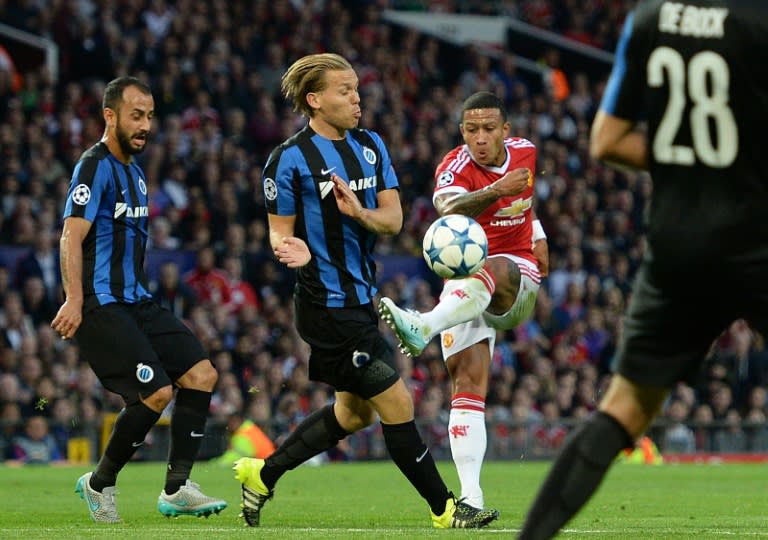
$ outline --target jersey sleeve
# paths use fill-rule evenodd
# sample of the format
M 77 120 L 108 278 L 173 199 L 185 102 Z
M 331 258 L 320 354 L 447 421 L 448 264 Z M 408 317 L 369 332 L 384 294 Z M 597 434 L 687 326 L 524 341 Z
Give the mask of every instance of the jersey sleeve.
M 282 147 L 277 147 L 269 157 L 263 173 L 263 187 L 266 206 L 268 213 L 283 216 L 289 216 L 296 215 L 296 196 L 294 182 L 294 177 L 298 177 L 298 169 L 291 152 Z
M 441 163 L 437 167 L 434 178 L 435 184 L 432 200 L 433 204 L 438 196 L 445 194 L 462 194 L 472 191 L 471 179 L 465 175 L 456 171 L 456 163 L 461 160 L 454 157 L 452 152 L 444 157 Z
M 92 222 L 94 221 L 105 193 L 110 189 L 112 184 L 111 175 L 111 168 L 105 163 L 100 160 L 92 158 L 86 158 L 77 163 L 74 169 L 67 196 L 63 217 L 80 217 Z
M 378 191 L 386 189 L 399 189 L 399 182 L 396 173 L 392 164 L 390 155 L 381 137 L 376 132 L 369 132 L 377 147 L 381 157 L 381 172 L 383 180 L 383 185 L 378 185 Z
M 626 17 L 623 29 L 616 48 L 613 68 L 604 92 L 600 107 L 607 114 L 628 120 L 638 120 L 642 104 L 641 93 L 646 86 L 645 79 L 644 61 L 640 58 L 636 51 L 636 43 L 639 35 L 634 11 Z

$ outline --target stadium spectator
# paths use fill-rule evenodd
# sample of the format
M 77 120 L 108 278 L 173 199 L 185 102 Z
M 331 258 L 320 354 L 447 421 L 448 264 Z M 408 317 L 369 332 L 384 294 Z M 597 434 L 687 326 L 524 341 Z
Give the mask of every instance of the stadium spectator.
M 686 421 L 689 415 L 689 408 L 687 404 L 680 400 L 673 400 L 667 408 L 665 415 L 668 419 L 670 423 L 664 430 L 661 443 L 661 449 L 665 454 L 686 453 L 693 453 L 696 448 L 696 444 L 695 435 L 692 429 L 686 425 Z
M 31 321 L 35 328 L 35 334 L 40 332 L 36 329 L 43 325 L 48 325 L 53 319 L 56 312 L 56 308 L 54 304 L 48 296 L 43 280 L 39 277 L 33 276 L 25 278 L 22 287 L 22 300 L 24 312 L 31 318 Z
M 31 337 L 35 335 L 35 331 L 34 324 L 31 317 L 25 313 L 22 297 L 23 296 L 14 290 L 5 295 L 2 312 L 0 320 L 0 326 L 2 330 L 3 344 L 18 352 L 21 348 L 24 337 Z
M 730 409 L 723 419 L 724 427 L 714 430 L 713 437 L 713 449 L 715 452 L 730 453 L 740 453 L 747 450 L 749 441 L 747 435 L 742 427 L 742 418 L 738 411 L 734 409 Z
M 55 439 L 49 432 L 48 420 L 44 416 L 35 415 L 27 418 L 25 422 L 24 432 L 13 439 L 12 444 L 12 451 L 13 459 L 25 464 L 48 464 L 64 460 L 64 456 Z
M 148 249 L 155 249 L 176 250 L 181 247 L 181 240 L 173 235 L 171 221 L 163 215 L 159 215 L 152 220 L 152 224 L 150 228 L 150 235 L 148 241 Z
M 24 281 L 31 277 L 41 278 L 44 285 L 44 293 L 48 301 L 58 301 L 61 280 L 60 269 L 58 263 L 58 255 L 55 245 L 58 239 L 57 234 L 51 230 L 41 229 L 36 235 L 33 248 L 19 260 L 16 270 L 16 287 L 20 289 L 24 288 Z
M 197 304 L 197 297 L 194 290 L 183 281 L 180 280 L 178 263 L 171 261 L 167 261 L 160 265 L 158 280 L 150 284 L 152 294 L 158 303 L 179 318 L 189 318 L 192 307 Z
M 204 246 L 198 251 L 195 268 L 183 276 L 183 280 L 195 292 L 198 302 L 207 307 L 214 307 L 218 305 L 227 305 L 231 300 L 231 293 L 228 276 L 223 270 L 215 267 L 215 254 L 212 246 Z
M 77 426 L 75 408 L 71 399 L 65 396 L 59 396 L 52 400 L 49 405 L 50 411 L 50 433 L 56 442 L 57 447 L 61 450 L 65 458 L 70 458 L 68 450 L 70 439 L 77 435 Z

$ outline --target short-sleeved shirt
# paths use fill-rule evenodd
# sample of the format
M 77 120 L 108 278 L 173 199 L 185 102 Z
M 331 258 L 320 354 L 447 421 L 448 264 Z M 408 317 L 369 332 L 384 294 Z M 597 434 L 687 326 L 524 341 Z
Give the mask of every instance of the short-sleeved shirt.
M 376 267 L 373 253 L 377 235 L 339 211 L 333 193 L 331 174 L 336 174 L 347 182 L 365 208 L 377 208 L 377 194 L 383 190 L 400 188 L 389 154 L 381 138 L 374 132 L 362 129 L 350 129 L 343 140 L 330 140 L 319 135 L 308 126 L 276 148 L 269 157 L 263 175 L 263 187 L 268 213 L 281 216 L 297 216 L 293 234 L 306 242 L 312 254 L 312 260 L 297 271 L 297 285 L 299 293 L 307 296 L 312 302 L 329 307 L 351 307 L 370 303 L 376 292 Z
M 148 202 L 146 176 L 135 162 L 126 165 L 113 156 L 104 143 L 100 142 L 84 152 L 75 167 L 70 184 L 63 217 L 79 217 L 93 223 L 83 242 L 83 275 L 84 313 L 100 305 L 117 302 L 128 303 L 137 303 L 151 298 L 144 269 L 145 252 L 148 235 Z

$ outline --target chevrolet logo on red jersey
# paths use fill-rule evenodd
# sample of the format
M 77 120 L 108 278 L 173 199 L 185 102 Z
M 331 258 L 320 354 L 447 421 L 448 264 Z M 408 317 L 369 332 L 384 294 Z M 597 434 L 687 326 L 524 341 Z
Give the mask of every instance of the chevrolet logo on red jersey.
M 532 197 L 527 197 L 529 198 L 519 199 L 514 201 L 509 205 L 497 211 L 494 215 L 496 217 L 508 217 L 520 215 L 532 207 Z

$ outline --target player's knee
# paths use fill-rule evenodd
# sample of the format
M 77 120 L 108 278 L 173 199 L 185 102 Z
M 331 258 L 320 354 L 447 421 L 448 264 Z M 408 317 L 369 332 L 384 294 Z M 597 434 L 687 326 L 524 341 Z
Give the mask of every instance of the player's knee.
M 337 401 L 334 407 L 334 412 L 338 422 L 347 432 L 353 433 L 370 425 L 376 420 L 376 412 L 370 404 L 361 400 L 356 402 L 346 403 L 341 403 Z
M 167 385 L 158 389 L 149 396 L 142 399 L 142 402 L 151 409 L 157 412 L 161 412 L 169 404 L 173 397 L 173 388 L 171 385 Z
M 615 418 L 634 438 L 638 437 L 645 432 L 658 412 L 668 392 L 665 388 L 640 385 L 636 384 L 620 375 L 614 375 L 604 397 L 601 401 L 599 409 Z
M 355 432 L 373 424 L 377 417 L 376 412 L 372 409 L 367 409 L 362 411 L 355 411 L 355 413 L 348 416 L 342 425 L 348 432 Z
M 519 268 L 514 262 L 502 257 L 495 257 L 488 260 L 486 268 L 491 272 L 495 279 L 496 287 L 488 308 L 491 313 L 500 314 L 504 313 L 509 310 L 516 300 L 519 291 L 521 280 L 521 276 Z
M 391 424 L 395 424 L 407 422 L 414 419 L 414 407 L 411 395 L 404 384 L 394 386 L 391 393 L 387 397 L 386 401 L 381 402 L 378 411 L 379 415 L 384 423 Z
M 371 408 L 367 408 L 365 411 L 361 411 L 358 415 L 360 425 L 359 429 L 366 427 L 374 423 L 377 419 L 377 415 L 376 411 Z
M 204 360 L 199 362 L 183 375 L 177 382 L 180 387 L 205 391 L 212 391 L 218 380 L 218 373 L 209 360 Z

